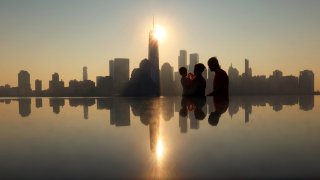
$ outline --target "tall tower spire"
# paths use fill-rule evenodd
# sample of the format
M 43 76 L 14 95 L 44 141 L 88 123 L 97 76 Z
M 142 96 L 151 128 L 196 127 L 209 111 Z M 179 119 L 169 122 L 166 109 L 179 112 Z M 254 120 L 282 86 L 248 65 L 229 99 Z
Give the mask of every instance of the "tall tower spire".
M 160 83 L 159 64 L 159 52 L 158 41 L 154 33 L 154 15 L 153 18 L 153 30 L 150 31 L 149 36 L 149 45 L 148 58 L 150 62 L 150 72 L 151 78 L 154 84 L 154 95 L 159 96 L 160 94 Z
M 154 30 L 154 15 L 153 17 L 153 32 Z

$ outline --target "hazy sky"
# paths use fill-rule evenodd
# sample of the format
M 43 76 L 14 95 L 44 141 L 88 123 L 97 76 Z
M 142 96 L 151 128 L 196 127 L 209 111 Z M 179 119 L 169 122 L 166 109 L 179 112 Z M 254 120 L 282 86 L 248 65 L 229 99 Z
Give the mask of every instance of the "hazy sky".
M 217 56 L 223 68 L 227 70 L 231 63 L 242 73 L 244 69 L 244 58 L 249 58 L 254 75 L 261 74 L 271 75 L 274 69 L 281 69 L 285 75 L 293 75 L 298 76 L 300 70 L 309 69 L 314 71 L 316 78 L 316 90 L 320 85 L 319 79 L 320 71 L 320 0 L 223 0 L 219 1 L 209 0 L 164 0 L 160 1 L 148 0 L 143 1 L 133 0 L 119 0 L 113 1 L 88 0 L 0 0 L 0 86 L 7 83 L 17 87 L 17 74 L 22 69 L 30 71 L 33 89 L 35 79 L 43 80 L 44 88 L 48 88 L 48 81 L 54 72 L 58 72 L 67 85 L 70 79 L 82 80 L 82 66 L 88 66 L 89 79 L 95 80 L 96 75 L 108 75 L 107 64 L 108 60 L 118 57 L 130 58 L 130 71 L 139 64 L 141 60 L 147 56 L 148 32 L 152 27 L 152 16 L 155 16 L 156 23 L 166 29 L 166 38 L 160 42 L 160 65 L 167 61 L 177 69 L 177 61 L 180 49 L 185 49 L 190 53 L 199 53 L 201 62 L 205 63 L 210 56 Z

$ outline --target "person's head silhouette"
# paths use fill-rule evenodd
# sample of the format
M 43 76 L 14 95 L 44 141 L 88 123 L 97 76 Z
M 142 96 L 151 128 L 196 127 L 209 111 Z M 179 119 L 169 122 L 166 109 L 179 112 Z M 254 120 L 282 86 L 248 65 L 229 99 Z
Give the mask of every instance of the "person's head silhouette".
M 186 77 L 187 75 L 187 69 L 185 67 L 181 67 L 180 69 L 179 67 L 179 72 L 182 77 Z
M 208 61 L 208 65 L 210 70 L 212 71 L 216 71 L 221 68 L 220 67 L 220 66 L 217 58 L 215 57 L 211 57 Z
M 204 70 L 205 70 L 205 66 L 201 63 L 199 63 L 195 65 L 194 68 L 194 74 L 197 76 L 201 76 Z

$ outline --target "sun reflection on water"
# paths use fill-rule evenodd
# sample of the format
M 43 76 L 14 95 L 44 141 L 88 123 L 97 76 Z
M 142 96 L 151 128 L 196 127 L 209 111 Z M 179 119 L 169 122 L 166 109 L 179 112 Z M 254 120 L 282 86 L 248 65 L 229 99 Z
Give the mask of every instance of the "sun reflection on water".
M 172 179 L 173 175 L 173 171 L 172 167 L 170 163 L 170 149 L 168 140 L 166 125 L 162 114 L 158 112 L 159 113 L 155 113 L 152 119 L 149 124 L 150 142 L 150 151 L 151 149 L 150 157 L 150 164 L 149 169 L 146 176 L 146 179 Z
M 161 161 L 163 159 L 164 153 L 164 147 L 162 139 L 162 137 L 159 137 L 158 140 L 156 150 L 156 156 L 158 161 Z

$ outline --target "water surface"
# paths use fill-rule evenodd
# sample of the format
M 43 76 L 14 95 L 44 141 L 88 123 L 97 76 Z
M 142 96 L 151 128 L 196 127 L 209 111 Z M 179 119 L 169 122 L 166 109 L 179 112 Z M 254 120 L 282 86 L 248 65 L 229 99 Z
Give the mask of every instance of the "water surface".
M 250 178 L 315 178 L 320 177 L 320 98 L 316 96 L 273 96 L 271 97 L 231 97 L 227 99 L 200 98 L 192 99 L 177 97 L 147 98 L 20 98 L 11 99 L 5 98 L 0 98 L 0 179 L 94 179 L 117 178 Z

